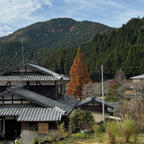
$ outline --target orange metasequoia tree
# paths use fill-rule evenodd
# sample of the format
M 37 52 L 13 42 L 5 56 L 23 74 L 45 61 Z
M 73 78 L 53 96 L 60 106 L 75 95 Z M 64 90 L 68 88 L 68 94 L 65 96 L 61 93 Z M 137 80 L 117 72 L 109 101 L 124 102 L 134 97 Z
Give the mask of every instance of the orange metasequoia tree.
M 92 82 L 89 76 L 88 69 L 84 61 L 83 55 L 82 54 L 80 50 L 80 48 L 78 48 L 76 57 L 75 58 L 73 62 L 73 64 L 70 70 L 70 77 L 71 79 L 69 85 L 68 83 L 67 93 L 68 95 L 72 95 L 81 100 L 82 98 L 82 93 L 81 95 L 83 85 L 87 83 Z

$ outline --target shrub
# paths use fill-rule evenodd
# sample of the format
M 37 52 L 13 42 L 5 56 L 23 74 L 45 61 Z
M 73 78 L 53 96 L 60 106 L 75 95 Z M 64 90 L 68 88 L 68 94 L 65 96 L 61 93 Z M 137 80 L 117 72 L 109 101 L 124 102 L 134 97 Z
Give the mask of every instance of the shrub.
M 122 123 L 121 130 L 121 132 L 125 138 L 125 142 L 129 142 L 131 137 L 131 136 L 135 136 L 134 137 L 136 141 L 136 137 L 137 131 L 136 122 L 133 120 L 129 119 L 125 121 Z
M 95 124 L 93 127 L 95 134 L 99 134 L 97 135 L 104 133 L 105 131 L 105 126 L 106 125 L 102 124 L 101 125 Z
M 36 137 L 34 137 L 34 139 L 32 143 L 33 144 L 40 144 L 39 139 Z
M 74 111 L 70 117 L 71 128 L 72 132 L 77 132 L 81 130 L 88 129 L 92 129 L 92 125 L 94 122 L 94 120 L 92 114 L 90 112 L 78 109 Z
M 0 141 L 0 144 L 7 144 L 7 141 Z
M 72 134 L 71 137 L 74 138 L 82 138 L 83 139 L 88 138 L 88 134 L 82 133 L 74 133 L 76 134 Z
M 18 140 L 15 140 L 14 144 L 20 144 L 22 143 Z
M 97 138 L 98 142 L 102 142 L 103 136 L 103 132 L 104 134 L 105 130 L 104 124 L 100 125 L 95 124 L 93 127 L 95 134 Z
M 110 122 L 107 122 L 106 125 L 106 132 L 109 138 L 109 142 L 112 143 L 116 142 L 115 141 L 115 138 L 118 130 L 117 123 L 114 121 Z
M 58 136 L 59 138 L 63 138 L 67 136 L 68 136 L 68 132 L 66 132 L 64 122 L 62 123 L 58 126 L 58 130 L 57 133 L 58 131 Z
M 120 97 L 120 93 L 119 93 L 118 89 L 120 85 L 117 81 L 111 81 L 109 91 L 110 92 L 106 93 L 105 97 L 106 95 L 105 99 L 106 101 L 111 102 L 117 102 Z
M 140 130 L 144 130 L 144 121 L 143 123 L 144 117 L 144 99 L 134 99 L 132 100 L 123 102 L 122 106 L 121 104 L 121 110 L 120 108 L 121 114 L 122 121 L 123 120 L 131 119 L 135 120 L 137 126 Z
M 72 129 L 73 125 L 72 127 L 72 122 L 70 120 L 69 124 L 68 128 L 69 126 L 68 130 L 68 134 L 71 135 L 73 131 Z

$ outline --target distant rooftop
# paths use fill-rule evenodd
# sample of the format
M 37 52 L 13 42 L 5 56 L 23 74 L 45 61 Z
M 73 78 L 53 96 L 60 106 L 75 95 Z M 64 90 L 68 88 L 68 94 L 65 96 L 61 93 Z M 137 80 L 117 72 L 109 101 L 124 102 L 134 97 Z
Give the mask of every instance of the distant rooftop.
M 131 77 L 129 78 L 131 79 L 144 79 L 144 74 L 142 74 L 137 76 Z

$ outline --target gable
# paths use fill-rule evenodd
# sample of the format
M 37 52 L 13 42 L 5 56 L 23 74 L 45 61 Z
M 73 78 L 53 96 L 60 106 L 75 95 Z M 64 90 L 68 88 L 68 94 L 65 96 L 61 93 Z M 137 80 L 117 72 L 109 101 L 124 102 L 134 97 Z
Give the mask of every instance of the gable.
M 19 75 L 21 74 L 26 75 L 47 75 L 43 73 L 35 68 L 32 67 L 26 64 L 25 64 L 23 65 L 22 65 L 15 67 L 3 72 L 2 75 L 3 76 Z
M 0 98 L 0 105 L 11 104 L 30 104 L 31 102 L 26 99 L 21 97 L 17 95 L 15 95 L 10 92 L 6 91 L 7 92 L 1 93 Z
M 93 106 L 94 105 L 98 106 L 102 105 L 102 101 L 103 103 L 102 99 L 100 99 L 93 97 L 95 98 L 87 98 L 83 100 L 80 102 L 79 103 L 77 107 L 81 107 L 87 105 L 88 103 L 89 106 Z M 114 106 L 112 104 L 105 101 L 104 100 L 104 105 L 105 107 L 114 108 Z
M 5 76 L 18 75 L 22 74 L 25 75 L 42 75 L 51 76 L 58 80 L 61 80 L 59 79 L 63 78 L 63 80 L 69 80 L 69 78 L 65 76 L 54 72 L 50 70 L 45 68 L 33 63 L 26 63 L 22 65 L 20 65 L 15 67 L 0 73 L 1 76 Z
M 91 101 L 87 103 L 82 106 L 91 106 L 89 107 L 93 106 L 96 107 L 99 106 L 103 105 L 95 101 Z
M 55 85 L 56 81 L 60 81 L 61 79 L 60 75 L 47 69 L 42 67 L 35 64 L 27 63 L 23 64 L 25 65 L 21 65 L 10 69 L 1 73 L 0 74 L 0 86 L 5 86 L 10 85 L 14 86 L 17 85 L 21 86 L 28 85 L 46 85 Z

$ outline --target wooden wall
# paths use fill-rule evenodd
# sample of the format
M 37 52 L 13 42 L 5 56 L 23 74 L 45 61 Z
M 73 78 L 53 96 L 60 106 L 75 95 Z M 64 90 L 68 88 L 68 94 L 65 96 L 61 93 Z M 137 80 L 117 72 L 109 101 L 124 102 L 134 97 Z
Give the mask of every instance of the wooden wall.
M 48 123 L 44 122 L 42 123 L 38 123 L 38 133 L 43 134 L 49 133 L 48 132 L 49 127 Z
M 22 122 L 22 129 L 25 130 L 29 130 L 29 123 L 25 122 Z

